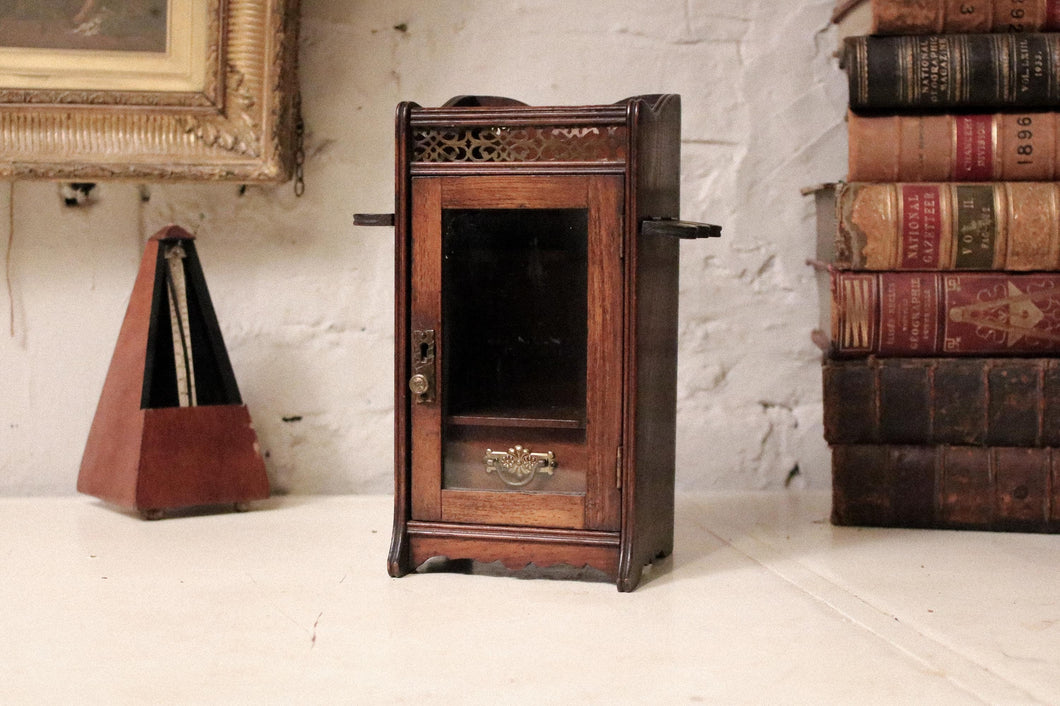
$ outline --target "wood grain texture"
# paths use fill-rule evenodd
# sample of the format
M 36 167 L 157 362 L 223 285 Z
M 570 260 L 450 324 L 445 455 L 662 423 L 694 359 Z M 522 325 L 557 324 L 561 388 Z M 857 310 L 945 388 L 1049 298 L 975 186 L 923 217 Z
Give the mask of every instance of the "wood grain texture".
M 623 467 L 623 516 L 619 590 L 632 591 L 638 584 L 644 565 L 673 552 L 674 488 L 676 446 L 677 329 L 679 240 L 667 237 L 654 237 L 640 233 L 639 222 L 644 217 L 679 217 L 680 103 L 678 96 L 668 96 L 653 103 L 634 102 L 629 105 L 632 147 L 627 182 L 626 259 L 628 291 L 626 309 L 626 389 Z
M 410 392 L 407 384 L 411 373 L 411 358 L 409 348 L 411 325 L 411 283 L 409 278 L 411 258 L 411 189 L 408 158 L 411 136 L 408 125 L 411 112 L 416 105 L 410 102 L 401 102 L 395 110 L 395 174 L 394 249 L 395 266 L 394 317 L 395 353 L 394 358 L 394 506 L 391 541 L 387 562 L 388 573 L 396 578 L 411 571 L 410 563 L 407 524 L 411 517 L 411 467 L 411 423 L 409 410 Z
M 585 507 L 586 499 L 584 494 L 562 494 L 542 492 L 514 492 L 510 490 L 456 490 L 446 489 L 441 491 L 442 499 L 442 520 L 448 522 L 578 529 L 585 529 Z
M 436 524 L 413 522 L 409 528 L 411 550 L 410 564 L 415 568 L 431 558 L 441 556 L 451 559 L 471 559 L 484 562 L 500 561 L 507 569 L 518 570 L 532 564 L 539 567 L 566 565 L 574 567 L 591 566 L 617 579 L 618 549 L 619 536 L 615 533 L 593 532 L 576 532 L 543 528 L 535 530 L 513 530 L 509 528 L 485 525 L 463 525 L 454 523 Z
M 397 256 L 396 372 L 395 521 L 389 561 L 391 575 L 402 575 L 433 556 L 503 562 L 509 568 L 557 563 L 594 566 L 612 576 L 622 592 L 636 588 L 644 565 L 673 551 L 673 499 L 675 450 L 678 239 L 640 231 L 645 218 L 678 218 L 680 102 L 674 95 L 636 97 L 610 106 L 532 108 L 504 100 L 460 100 L 437 110 L 402 103 L 397 116 Z M 409 372 L 409 331 L 445 325 L 437 319 L 439 292 L 418 292 L 418 288 L 441 289 L 440 269 L 418 263 L 420 257 L 441 257 L 438 244 L 419 245 L 419 238 L 439 239 L 441 209 L 589 208 L 589 299 L 585 460 L 588 466 L 585 494 L 497 492 L 459 488 L 444 489 L 436 466 L 442 455 L 433 431 L 420 431 L 421 421 L 439 425 L 444 440 L 446 419 L 420 413 L 405 388 Z M 414 130 L 426 127 L 494 130 L 507 125 L 588 129 L 619 126 L 625 136 L 625 162 L 414 162 L 410 152 Z M 579 432 L 578 414 L 558 425 L 534 416 L 525 428 L 537 437 Z M 517 418 L 492 410 L 480 426 L 490 436 Z M 475 416 L 461 410 L 454 422 L 454 440 L 466 441 Z M 416 456 L 420 440 L 437 458 L 420 466 Z M 445 350 L 438 350 L 439 371 L 444 371 Z
M 621 514 L 619 484 L 619 449 L 622 444 L 624 381 L 623 336 L 625 328 L 624 313 L 625 298 L 622 206 L 624 199 L 623 181 L 616 177 L 596 177 L 587 184 L 587 201 L 594 206 L 590 212 L 588 254 L 590 263 L 588 285 L 589 290 L 587 372 L 587 446 L 589 451 L 586 502 L 586 526 L 591 529 L 618 530 Z
M 438 520 L 442 517 L 441 500 L 443 446 L 442 413 L 446 393 L 440 373 L 444 369 L 445 359 L 442 313 L 442 237 L 440 216 L 442 205 L 442 184 L 439 180 L 418 178 L 412 180 L 412 229 L 410 275 L 410 324 L 411 330 L 433 330 L 435 334 L 435 368 L 436 380 L 435 401 L 427 403 L 410 401 L 412 478 L 412 517 L 421 520 Z
M 153 511 L 225 503 L 240 503 L 269 497 L 269 486 L 264 462 L 247 408 L 238 401 L 238 392 L 193 246 L 191 234 L 173 225 L 161 230 L 147 243 L 86 444 L 76 489 L 121 507 L 145 511 Z M 157 285 L 163 244 L 180 240 L 189 251 L 185 264 L 190 288 L 197 295 L 195 318 L 202 319 L 204 336 L 195 356 L 206 356 L 216 374 L 209 379 L 218 389 L 203 389 L 203 397 L 219 403 L 188 407 L 151 407 L 146 405 L 150 352 L 159 344 L 152 338 L 160 328 L 152 319 L 159 315 L 158 298 L 164 295 Z
M 146 245 L 125 313 L 83 454 L 77 485 L 78 491 L 124 507 L 136 507 L 136 487 L 142 438 L 143 412 L 140 408 L 153 297 L 156 265 L 159 252 L 159 241 L 151 238 Z

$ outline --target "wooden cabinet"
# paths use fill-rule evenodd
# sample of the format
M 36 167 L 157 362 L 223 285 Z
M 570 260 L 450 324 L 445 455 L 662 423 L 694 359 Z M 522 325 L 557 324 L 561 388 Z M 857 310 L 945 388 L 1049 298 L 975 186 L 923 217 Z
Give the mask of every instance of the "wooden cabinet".
M 402 103 L 397 112 L 396 276 L 396 468 L 395 523 L 388 570 L 400 577 L 434 556 L 502 563 L 511 569 L 558 564 L 589 565 L 614 578 L 620 590 L 633 590 L 645 564 L 672 552 L 676 354 L 678 238 L 719 235 L 718 227 L 677 222 L 680 108 L 677 96 L 646 96 L 606 106 L 542 108 L 497 98 L 461 97 L 437 109 Z

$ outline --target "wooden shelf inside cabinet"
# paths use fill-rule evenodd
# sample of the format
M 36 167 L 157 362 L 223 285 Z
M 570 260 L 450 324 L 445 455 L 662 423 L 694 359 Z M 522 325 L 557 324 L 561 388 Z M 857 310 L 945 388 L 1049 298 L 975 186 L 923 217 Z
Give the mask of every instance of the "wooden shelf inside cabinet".
M 559 564 L 602 570 L 625 592 L 636 587 L 644 566 L 672 552 L 676 366 L 678 241 L 720 235 L 719 227 L 678 220 L 680 100 L 675 95 L 650 95 L 598 106 L 538 107 L 499 97 L 460 96 L 435 109 L 404 102 L 397 109 L 397 182 L 394 214 L 356 214 L 355 225 L 394 226 L 396 242 L 395 513 L 389 572 L 403 576 L 433 557 L 501 563 L 512 569 Z
M 446 416 L 445 423 L 453 425 L 464 426 L 505 427 L 568 429 L 585 429 L 586 423 L 584 419 L 573 418 L 542 413 L 529 416 L 514 414 L 505 414 L 494 413 L 490 414 L 454 414 Z

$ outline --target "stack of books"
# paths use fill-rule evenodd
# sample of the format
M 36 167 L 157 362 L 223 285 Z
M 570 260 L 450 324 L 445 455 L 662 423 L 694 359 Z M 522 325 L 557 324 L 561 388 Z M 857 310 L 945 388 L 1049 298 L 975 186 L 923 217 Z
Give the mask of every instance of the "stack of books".
M 825 437 L 832 450 L 834 524 L 1060 532 L 1060 183 L 1060 32 L 1060 1 L 985 0 L 969 3 L 934 0 L 865 0 L 840 3 L 835 14 L 842 34 L 841 63 L 850 81 L 848 181 L 835 187 L 834 246 L 828 265 L 830 312 L 823 373 Z

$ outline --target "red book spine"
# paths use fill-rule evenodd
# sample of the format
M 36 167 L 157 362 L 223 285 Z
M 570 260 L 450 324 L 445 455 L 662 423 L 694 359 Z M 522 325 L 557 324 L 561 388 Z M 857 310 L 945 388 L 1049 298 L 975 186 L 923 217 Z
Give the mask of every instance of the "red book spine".
M 987 181 L 993 179 L 995 142 L 993 115 L 959 115 L 954 117 L 954 137 L 955 141 L 954 160 L 954 181 Z
M 877 354 L 883 356 L 974 355 L 1048 355 L 1060 352 L 1060 273 L 1015 274 L 1006 272 L 850 272 L 833 270 L 831 276 L 833 355 L 844 356 Z

